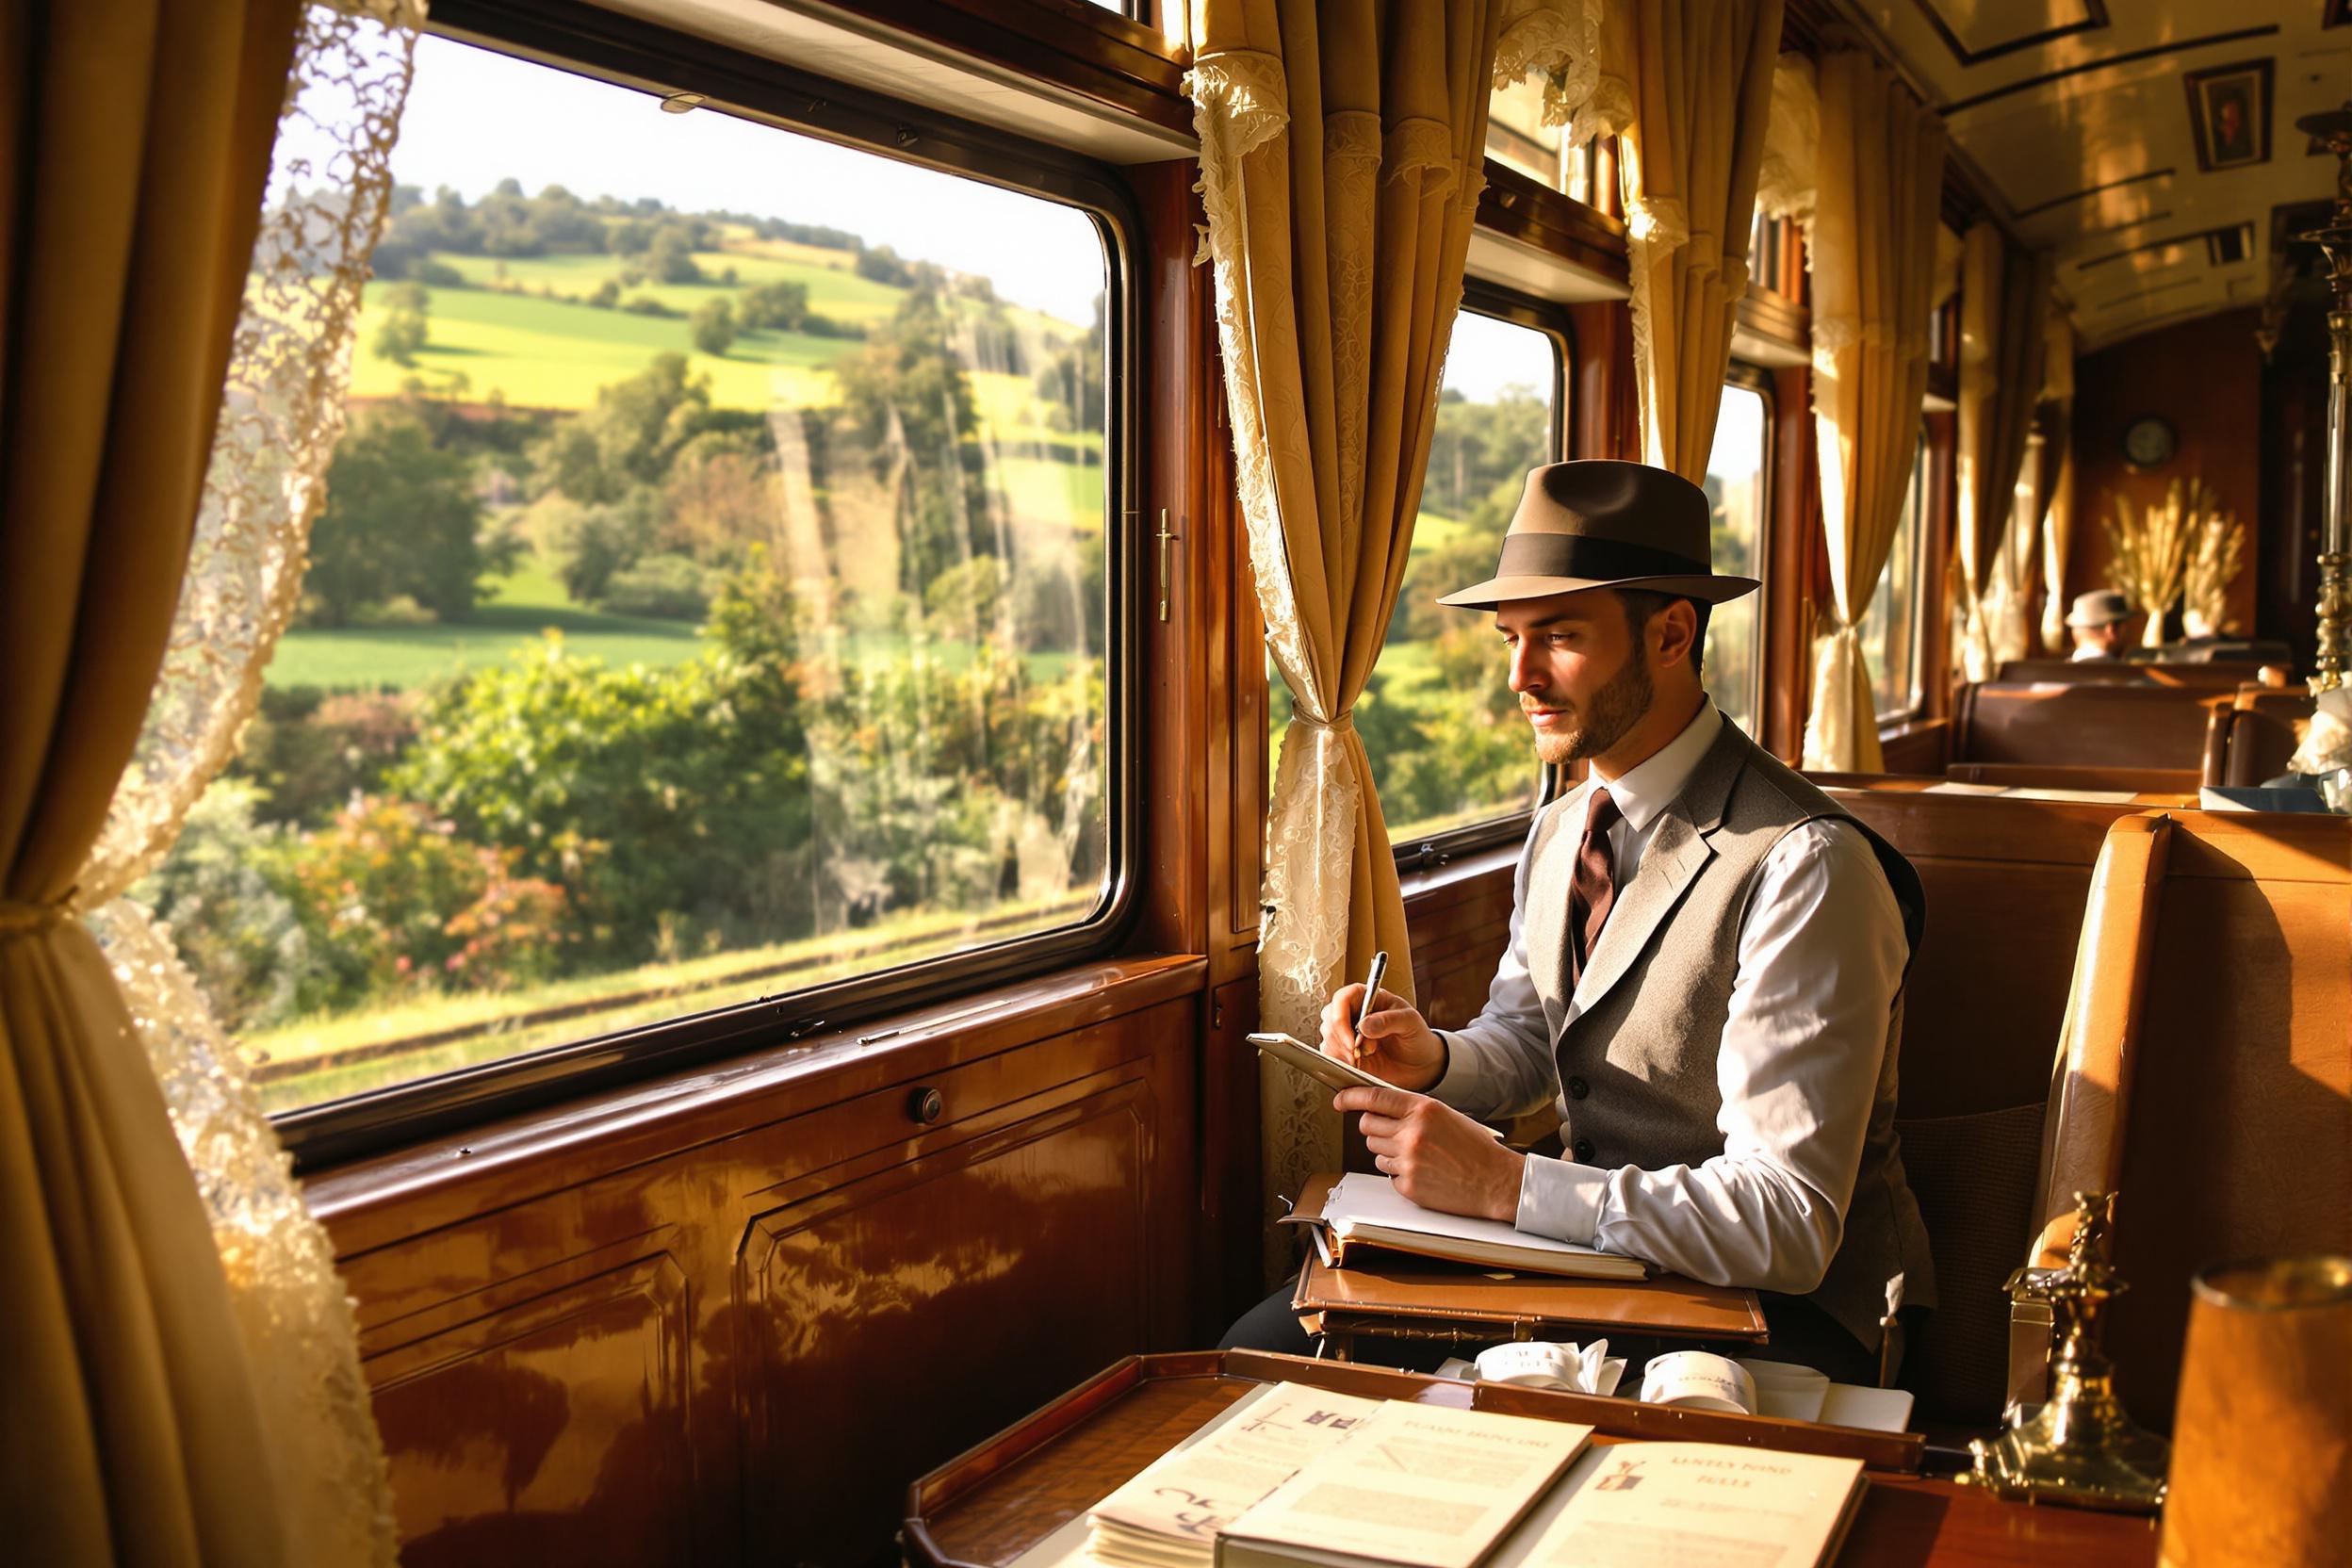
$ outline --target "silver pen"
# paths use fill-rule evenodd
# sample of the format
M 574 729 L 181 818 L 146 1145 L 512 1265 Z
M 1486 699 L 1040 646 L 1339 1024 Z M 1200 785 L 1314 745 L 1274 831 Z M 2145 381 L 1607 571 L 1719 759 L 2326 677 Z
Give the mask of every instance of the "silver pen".
M 1364 1051 L 1362 1029 L 1364 1021 L 1373 1008 L 1374 999 L 1383 979 L 1388 963 L 1388 956 L 1384 950 L 1379 950 L 1373 955 L 1354 1026 L 1356 1037 L 1354 1048 L 1356 1058 L 1360 1061 Z

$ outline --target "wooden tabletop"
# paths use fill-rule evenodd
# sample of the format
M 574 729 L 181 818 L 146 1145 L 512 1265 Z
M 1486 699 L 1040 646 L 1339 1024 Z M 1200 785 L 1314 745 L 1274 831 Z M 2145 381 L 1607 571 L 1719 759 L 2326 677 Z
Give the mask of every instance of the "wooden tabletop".
M 1080 1513 L 1270 1375 L 1373 1393 L 1364 1380 L 1393 1380 L 1390 1396 L 1454 1405 L 1471 1403 L 1471 1385 L 1405 1374 L 1242 1353 L 1203 1352 L 1130 1359 L 912 1486 L 904 1544 L 914 1568 L 1002 1568 Z M 2053 1568 L 2148 1568 L 2156 1559 L 2157 1532 L 2154 1520 L 2005 1502 L 1951 1482 L 1872 1469 L 1863 1507 L 1837 1562 L 1875 1568 L 1991 1568 L 1995 1565 L 2050 1565 Z M 1561 1400 L 1560 1419 L 1592 1419 L 1586 1401 L 1510 1389 L 1514 1413 L 1543 1413 L 1545 1399 Z M 1719 1442 L 1744 1418 L 1713 1415 L 1687 1435 Z M 1787 1425 L 1758 1422 L 1758 1433 Z M 1601 1433 L 1595 1442 L 1627 1441 Z

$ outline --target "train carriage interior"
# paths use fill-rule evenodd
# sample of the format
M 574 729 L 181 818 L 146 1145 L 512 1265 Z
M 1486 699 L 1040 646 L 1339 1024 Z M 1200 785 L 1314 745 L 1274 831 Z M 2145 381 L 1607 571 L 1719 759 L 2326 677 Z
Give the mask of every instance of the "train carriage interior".
M 1761 584 L 1712 606 L 1658 595 L 1682 647 L 1726 734 L 1918 876 L 1881 1101 L 1935 1267 L 1934 1310 L 1887 1314 L 1886 1377 L 1913 1397 L 1904 1477 L 1878 1478 L 1841 1562 L 2352 1561 L 2352 3 L 2331 0 L 0 0 L 0 1521 L 39 1564 L 1008 1564 L 1094 1495 L 946 1508 L 1071 1424 L 1215 1370 L 1219 1335 L 1315 1256 L 1286 1214 L 1319 1173 L 1384 1171 L 1387 1143 L 1247 1037 L 1323 1037 L 1327 1001 L 1383 953 L 1389 990 L 1450 1039 L 1500 1000 L 1535 920 L 1530 829 L 1616 776 L 1591 753 L 1550 752 L 1507 615 L 1439 598 L 1537 559 L 1543 477 L 1642 465 L 1706 505 L 1704 571 Z M 2034 1507 L 1953 1478 L 2057 1399 L 2093 1396 L 2173 1448 L 2165 1513 Z M 1542 1108 L 1488 1117 L 1507 1152 L 1597 1162 L 1556 1013 Z M 1586 554 L 1541 580 L 1664 580 L 1691 559 L 1644 523 Z M 2271 1269 L 2276 1341 L 2227 1343 L 2221 1265 Z M 1189 1430 L 1167 1406 L 1151 1446 L 1087 1458 L 1104 1490 Z M 2195 1519 L 2223 1494 L 2270 1510 L 2268 1546 Z M 1624 927 L 1577 883 L 1574 963 Z

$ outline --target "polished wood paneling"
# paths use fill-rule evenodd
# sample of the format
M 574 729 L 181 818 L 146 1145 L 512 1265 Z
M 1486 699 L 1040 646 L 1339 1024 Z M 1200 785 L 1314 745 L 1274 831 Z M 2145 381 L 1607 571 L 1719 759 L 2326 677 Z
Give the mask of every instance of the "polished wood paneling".
M 354 1298 L 412 1563 L 547 1559 L 567 1563 L 867 1562 L 885 1548 L 906 1478 L 1111 1358 L 1195 1337 L 1201 961 L 1134 959 L 999 992 L 1000 1008 L 932 1028 L 914 1014 L 895 1032 L 762 1054 L 318 1178 L 311 1184 Z M 910 1421 L 911 1388 L 930 1390 L 937 1407 Z
M 2248 530 L 2246 560 L 2254 563 L 2263 552 L 2256 532 L 2263 516 L 2264 484 L 2262 464 L 2262 359 L 2254 338 L 2258 313 L 2249 309 L 2198 318 L 2135 337 L 2078 360 L 2073 413 L 2075 524 L 2066 568 L 2066 589 L 2073 594 L 2106 585 L 2110 552 L 2102 521 L 2113 517 L 2117 496 L 2138 508 L 2162 500 L 2173 482 L 2198 479 Z M 2132 470 L 2122 454 L 2122 433 L 2144 414 L 2164 417 L 2178 433 L 2178 452 L 2171 461 L 2146 474 Z M 2242 628 L 2255 629 L 2256 574 L 2246 570 L 2234 580 L 2229 594 L 2230 612 Z
M 1438 1028 L 1455 1028 L 1465 1024 L 1483 1007 L 1495 968 L 1508 944 L 1513 874 L 1520 846 L 1515 841 L 1434 872 L 1406 879 L 1406 912 L 1414 965 L 1414 981 L 1420 1011 Z
M 1260 1234 L 1265 1217 L 1258 1135 L 1261 1099 L 1257 1054 L 1245 1037 L 1259 1026 L 1259 992 L 1255 974 L 1217 986 L 1211 994 L 1209 1028 L 1201 1056 L 1200 1080 L 1200 1291 L 1194 1306 L 1192 1340 L 1212 1345 L 1226 1326 L 1265 1295 Z
M 747 1377 L 738 1400 L 743 1425 L 749 1561 L 856 1562 L 889 1537 L 906 1478 L 945 1461 L 1002 1424 L 1003 1418 L 1073 1384 L 1129 1347 L 1150 1342 L 1152 1295 L 1160 1281 L 1144 1183 L 1157 1118 L 1146 1085 L 1114 1080 L 1091 1085 L 990 1135 L 908 1163 L 874 1156 L 840 1175 L 797 1184 L 790 1200 L 755 1217 L 743 1258 L 734 1339 Z
M 525 1560 L 563 1561 L 569 1568 L 700 1562 L 690 1406 L 688 1288 L 684 1271 L 667 1251 L 638 1253 L 648 1236 L 452 1302 L 452 1325 L 368 1356 L 378 1422 L 388 1455 L 404 1563 L 414 1568 Z M 368 1334 L 369 1345 L 396 1336 L 397 1329 Z

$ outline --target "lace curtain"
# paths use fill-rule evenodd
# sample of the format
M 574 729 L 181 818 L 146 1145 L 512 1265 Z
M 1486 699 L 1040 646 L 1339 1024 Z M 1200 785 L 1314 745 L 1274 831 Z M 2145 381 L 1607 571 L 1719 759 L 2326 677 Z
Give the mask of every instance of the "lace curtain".
M 1817 202 L 1821 117 L 1817 70 L 1813 61 L 1802 54 L 1783 53 L 1773 69 L 1770 115 L 1757 179 L 1756 207 L 1768 219 L 1797 221 L 1809 226 Z
M 1564 118 L 1588 81 L 1593 8 L 1580 0 L 1509 5 L 1417 0 L 1345 9 L 1302 0 L 1197 0 L 1190 16 L 1195 64 L 1185 79 L 1201 146 L 1200 183 L 1236 458 L 1237 489 L 1270 652 L 1295 700 L 1269 800 L 1260 1010 L 1266 1027 L 1314 1039 L 1323 1001 L 1380 948 L 1392 954 L 1389 987 L 1410 997 L 1412 972 L 1396 869 L 1351 710 L 1376 662 L 1403 579 L 1482 173 L 1489 92 L 1500 59 L 1513 72 L 1544 68 Z M 1262 1073 L 1262 1179 L 1268 1217 L 1312 1173 L 1338 1168 L 1341 1140 L 1327 1091 L 1276 1065 Z M 1289 1238 L 1268 1229 L 1267 1274 L 1287 1269 Z
M 1813 401 L 1832 605 L 1813 649 L 1814 681 L 1802 754 L 1808 769 L 1874 772 L 1882 767 L 1871 679 L 1859 630 L 1892 547 L 1908 482 L 1927 376 L 1927 331 L 1936 268 L 1937 219 L 1945 150 L 1944 127 L 1883 67 L 1861 51 L 1838 51 L 1819 62 L 1818 208 L 1808 235 L 1813 297 Z
M 167 854 L 188 811 L 233 754 L 256 706 L 273 647 L 294 611 L 325 469 L 340 432 L 356 311 L 390 193 L 389 158 L 408 89 L 423 0 L 339 0 L 304 10 L 279 123 L 278 155 L 253 254 L 180 600 L 145 726 L 77 886 L 75 904 L 107 956 L 155 1072 L 212 1225 L 253 1374 L 297 1563 L 392 1564 L 398 1557 L 390 1497 L 350 1309 L 325 1232 L 312 1217 L 240 1061 L 162 927 L 125 890 Z
M 1736 308 L 1748 285 L 1747 251 L 1774 90 L 1774 62 L 1783 12 L 1782 0 L 1606 0 L 1600 35 L 1600 58 L 1591 100 L 1569 122 L 1571 142 L 1610 133 L 1620 137 L 1620 167 L 1627 225 L 1637 393 L 1645 461 L 1698 480 L 1710 453 Z

